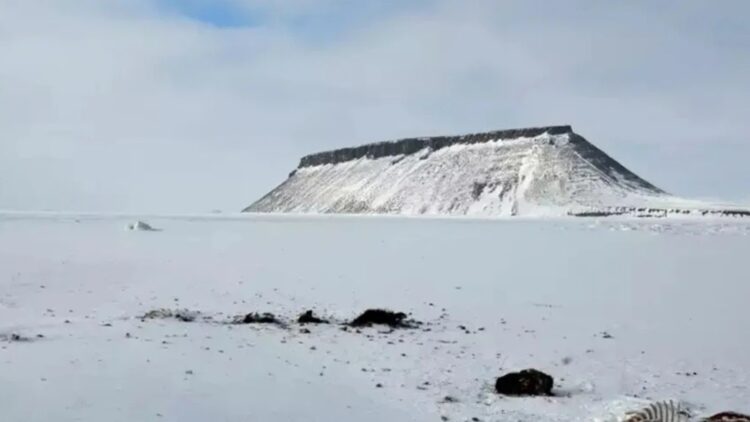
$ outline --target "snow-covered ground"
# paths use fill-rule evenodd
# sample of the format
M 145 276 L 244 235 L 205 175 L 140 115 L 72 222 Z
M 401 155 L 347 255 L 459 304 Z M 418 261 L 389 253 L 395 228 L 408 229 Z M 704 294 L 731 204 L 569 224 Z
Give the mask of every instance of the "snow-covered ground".
M 236 216 L 230 217 L 151 217 L 0 214 L 0 421 L 441 421 L 612 421 L 652 400 L 679 399 L 699 415 L 728 410 L 750 412 L 750 221 L 738 219 L 636 219 L 484 220 L 353 217 Z M 304 309 L 344 322 L 370 306 L 406 311 L 425 324 L 419 329 L 390 332 L 382 328 L 342 331 L 340 325 L 308 326 L 309 334 L 293 323 L 285 327 L 224 324 L 232 315 L 269 311 L 291 321 Z M 531 366 L 555 376 L 555 398 L 508 398 L 492 393 L 496 376 Z M 137 317 L 155 308 L 190 309 L 214 318 L 210 321 L 142 320 Z M 133 231 L 126 228 L 139 219 L 161 231 Z

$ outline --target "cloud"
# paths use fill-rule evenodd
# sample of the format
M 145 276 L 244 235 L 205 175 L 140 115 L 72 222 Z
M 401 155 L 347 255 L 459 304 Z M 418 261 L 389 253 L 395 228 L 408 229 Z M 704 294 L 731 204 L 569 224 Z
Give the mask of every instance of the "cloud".
M 638 173 L 669 190 L 688 195 L 746 198 L 750 171 L 741 158 L 749 156 L 746 92 L 750 92 L 750 32 L 740 20 L 750 9 L 746 2 L 723 2 L 721 7 L 689 1 L 671 5 L 644 1 L 610 4 L 584 0 L 563 4 L 544 2 L 446 1 L 378 2 L 304 1 L 223 0 L 222 11 L 206 12 L 200 1 L 183 8 L 157 0 L 83 0 L 75 2 L 0 0 L 0 79 L 0 208 L 192 212 L 220 208 L 237 211 L 281 181 L 303 153 L 402 136 L 454 133 L 520 126 L 567 123 Z M 224 26 L 215 19 L 227 10 L 242 10 L 242 19 Z

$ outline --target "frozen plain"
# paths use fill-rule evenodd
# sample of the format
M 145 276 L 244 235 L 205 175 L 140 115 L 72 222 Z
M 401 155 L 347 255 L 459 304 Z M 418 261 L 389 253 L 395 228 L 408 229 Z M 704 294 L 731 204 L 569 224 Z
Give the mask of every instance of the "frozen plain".
M 436 219 L 388 217 L 203 216 L 181 217 L 0 213 L 0 421 L 441 421 L 617 421 L 624 414 L 654 400 L 677 399 L 699 416 L 726 410 L 750 412 L 750 221 L 738 219 Z M 287 328 L 223 324 L 233 315 L 269 311 L 291 321 L 306 308 L 342 323 L 370 306 L 405 311 L 426 324 L 420 329 L 387 332 L 383 327 L 345 332 L 336 324 L 310 327 L 307 335 L 293 322 Z M 556 398 L 506 398 L 491 392 L 496 376 L 531 366 L 555 376 Z M 154 308 L 191 309 L 213 318 L 213 322 L 139 319 Z M 163 230 L 159 232 L 130 231 L 125 228 L 138 219 Z

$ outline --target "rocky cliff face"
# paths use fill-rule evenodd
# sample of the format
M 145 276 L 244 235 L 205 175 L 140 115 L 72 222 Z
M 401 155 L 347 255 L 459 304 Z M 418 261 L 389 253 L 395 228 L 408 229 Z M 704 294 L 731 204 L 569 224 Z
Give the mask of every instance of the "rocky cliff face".
M 501 139 L 515 139 L 525 137 L 535 137 L 546 133 L 553 135 L 571 133 L 573 129 L 569 126 L 552 126 L 548 127 L 503 130 L 457 136 L 448 136 L 413 138 L 409 138 L 393 141 L 374 143 L 356 147 L 346 148 L 312 154 L 302 158 L 298 167 L 307 167 L 325 164 L 335 164 L 361 158 L 382 158 L 380 157 L 414 154 L 426 148 L 435 151 L 448 146 L 460 144 L 476 144 Z
M 506 130 L 458 136 L 402 139 L 397 141 L 377 143 L 308 155 L 281 185 L 243 211 L 250 212 L 339 213 L 396 214 L 413 215 L 473 215 L 492 216 L 515 215 L 559 215 L 617 210 L 673 207 L 675 199 L 633 173 L 573 131 L 570 126 L 551 126 L 547 127 Z

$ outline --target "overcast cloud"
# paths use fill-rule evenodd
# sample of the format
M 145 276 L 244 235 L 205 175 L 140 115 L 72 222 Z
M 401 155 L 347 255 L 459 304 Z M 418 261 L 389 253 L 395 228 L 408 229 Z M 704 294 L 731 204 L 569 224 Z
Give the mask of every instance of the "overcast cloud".
M 0 0 L 0 209 L 45 209 L 146 212 L 200 212 L 215 209 L 238 211 L 282 181 L 302 155 L 320 150 L 408 136 L 458 133 L 536 125 L 567 124 L 635 172 L 668 191 L 681 195 L 743 201 L 750 199 L 750 104 L 750 33 L 748 1 L 510 1 L 426 0 L 369 2 L 325 0 Z

